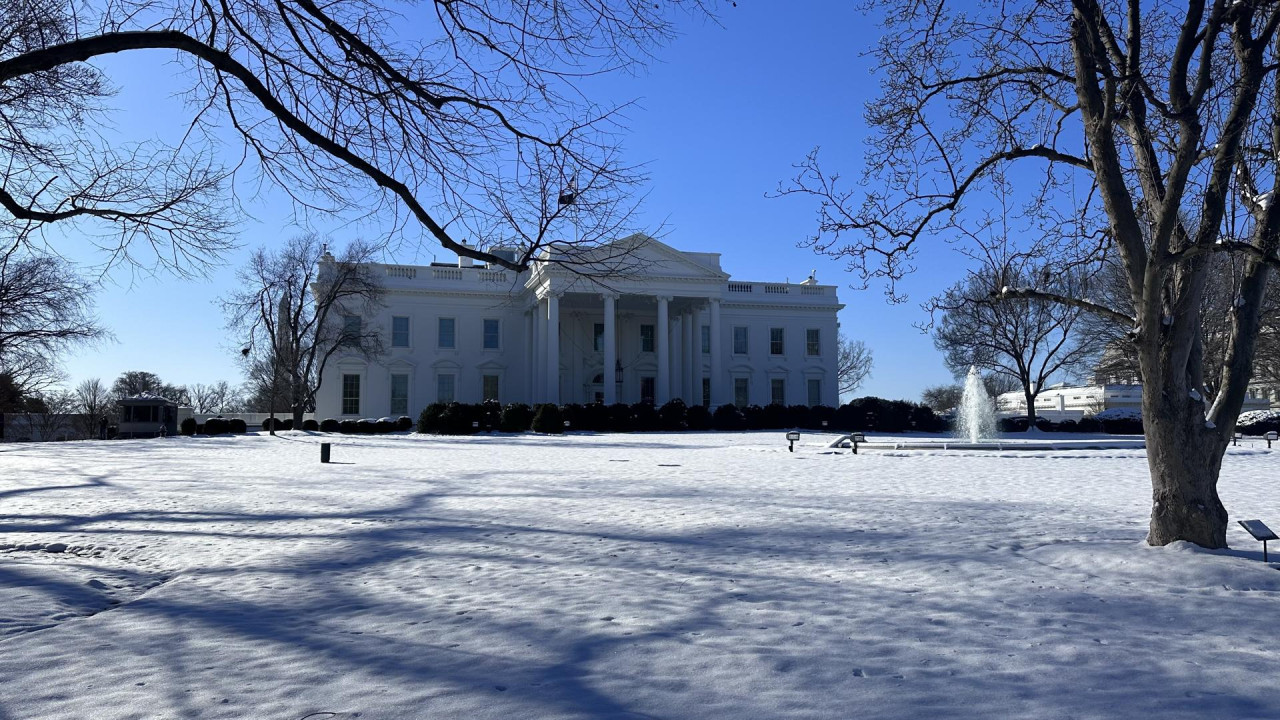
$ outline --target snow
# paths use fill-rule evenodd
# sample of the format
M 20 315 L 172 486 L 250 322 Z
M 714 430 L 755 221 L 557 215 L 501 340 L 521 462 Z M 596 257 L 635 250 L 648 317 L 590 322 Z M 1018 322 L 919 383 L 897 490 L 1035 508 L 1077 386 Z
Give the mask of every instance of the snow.
M 1237 421 L 1237 425 L 1243 425 L 1266 421 L 1280 421 L 1280 410 L 1258 410 L 1254 411 L 1241 412 Z
M 1141 411 L 1137 409 L 1127 408 L 1113 408 L 1104 410 L 1092 415 L 1093 419 L 1102 420 L 1142 420 Z
M 1143 451 L 833 453 L 822 447 L 836 435 L 806 432 L 791 454 L 781 432 L 437 438 L 412 435 L 340 436 L 287 432 L 278 435 L 0 446 L 0 718 L 851 718 L 1274 717 L 1280 715 L 1275 619 L 1280 607 L 1280 573 L 1260 563 L 1260 546 L 1232 522 L 1229 551 L 1142 545 L 1151 499 Z M 1280 519 L 1274 479 L 1280 454 L 1247 442 L 1227 450 L 1220 492 L 1234 518 Z M 334 464 L 319 464 L 319 441 L 332 440 Z

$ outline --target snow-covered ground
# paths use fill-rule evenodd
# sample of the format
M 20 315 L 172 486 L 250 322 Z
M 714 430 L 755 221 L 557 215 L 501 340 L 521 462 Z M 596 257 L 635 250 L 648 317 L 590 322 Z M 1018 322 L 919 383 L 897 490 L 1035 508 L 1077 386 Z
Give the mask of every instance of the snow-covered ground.
M 1142 546 L 1150 494 L 1143 451 L 830 453 L 822 446 L 835 435 L 806 434 L 792 455 L 780 433 L 482 437 L 333 437 L 335 464 L 319 465 L 318 436 L 286 435 L 3 446 L 0 458 L 0 719 L 57 718 L 996 718 L 1280 718 L 1280 573 L 1260 563 L 1260 547 L 1232 523 L 1229 553 Z M 1224 463 L 1222 495 L 1234 519 L 1259 517 L 1280 527 L 1280 454 L 1256 445 L 1231 448 Z

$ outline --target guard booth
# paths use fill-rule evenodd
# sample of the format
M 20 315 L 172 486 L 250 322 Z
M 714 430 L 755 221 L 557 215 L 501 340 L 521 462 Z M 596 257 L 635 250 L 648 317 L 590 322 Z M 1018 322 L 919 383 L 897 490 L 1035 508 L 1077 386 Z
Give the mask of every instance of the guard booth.
M 162 434 L 172 436 L 177 434 L 177 403 L 160 396 L 149 393 L 143 393 L 137 396 L 128 397 L 120 400 L 121 412 L 118 434 L 120 438 L 147 438 L 156 437 Z

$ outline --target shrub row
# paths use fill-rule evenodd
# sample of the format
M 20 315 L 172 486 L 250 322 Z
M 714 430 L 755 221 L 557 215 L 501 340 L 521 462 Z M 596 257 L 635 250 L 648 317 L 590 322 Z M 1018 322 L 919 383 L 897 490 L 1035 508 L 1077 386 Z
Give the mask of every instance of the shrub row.
M 658 407 L 648 403 L 604 405 L 600 403 L 532 406 L 522 403 L 511 403 L 503 407 L 495 402 L 472 405 L 457 403 L 435 403 L 424 409 L 418 418 L 418 433 L 461 435 L 487 431 L 560 433 L 566 429 L 602 432 L 706 430 L 750 430 L 792 428 L 900 432 L 912 430 L 939 432 L 946 428 L 945 422 L 926 407 L 902 401 L 887 401 L 876 398 L 861 398 L 839 408 L 816 406 L 751 405 L 740 409 L 733 405 L 723 405 L 713 412 L 700 405 L 689 407 L 679 398 Z
M 1141 419 L 1128 417 L 1102 418 L 1085 417 L 1078 421 L 1068 419 L 1058 422 L 1053 422 L 1043 418 L 1037 418 L 1036 427 L 1040 430 L 1046 432 L 1077 433 L 1100 433 L 1124 435 L 1140 435 L 1145 431 Z M 1008 417 L 999 420 L 999 431 L 1006 433 L 1025 432 L 1028 428 L 1028 420 L 1024 417 Z

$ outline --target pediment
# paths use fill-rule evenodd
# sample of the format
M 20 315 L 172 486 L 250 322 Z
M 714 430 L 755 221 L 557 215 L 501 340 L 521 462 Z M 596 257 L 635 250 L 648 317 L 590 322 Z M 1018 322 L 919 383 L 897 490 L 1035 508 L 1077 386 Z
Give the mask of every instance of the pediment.
M 643 234 L 637 233 L 604 246 L 614 251 L 623 250 L 635 260 L 640 269 L 640 274 L 665 277 L 711 279 L 724 280 L 729 276 L 719 269 L 719 255 L 714 253 L 689 253 L 678 250 L 658 240 Z

